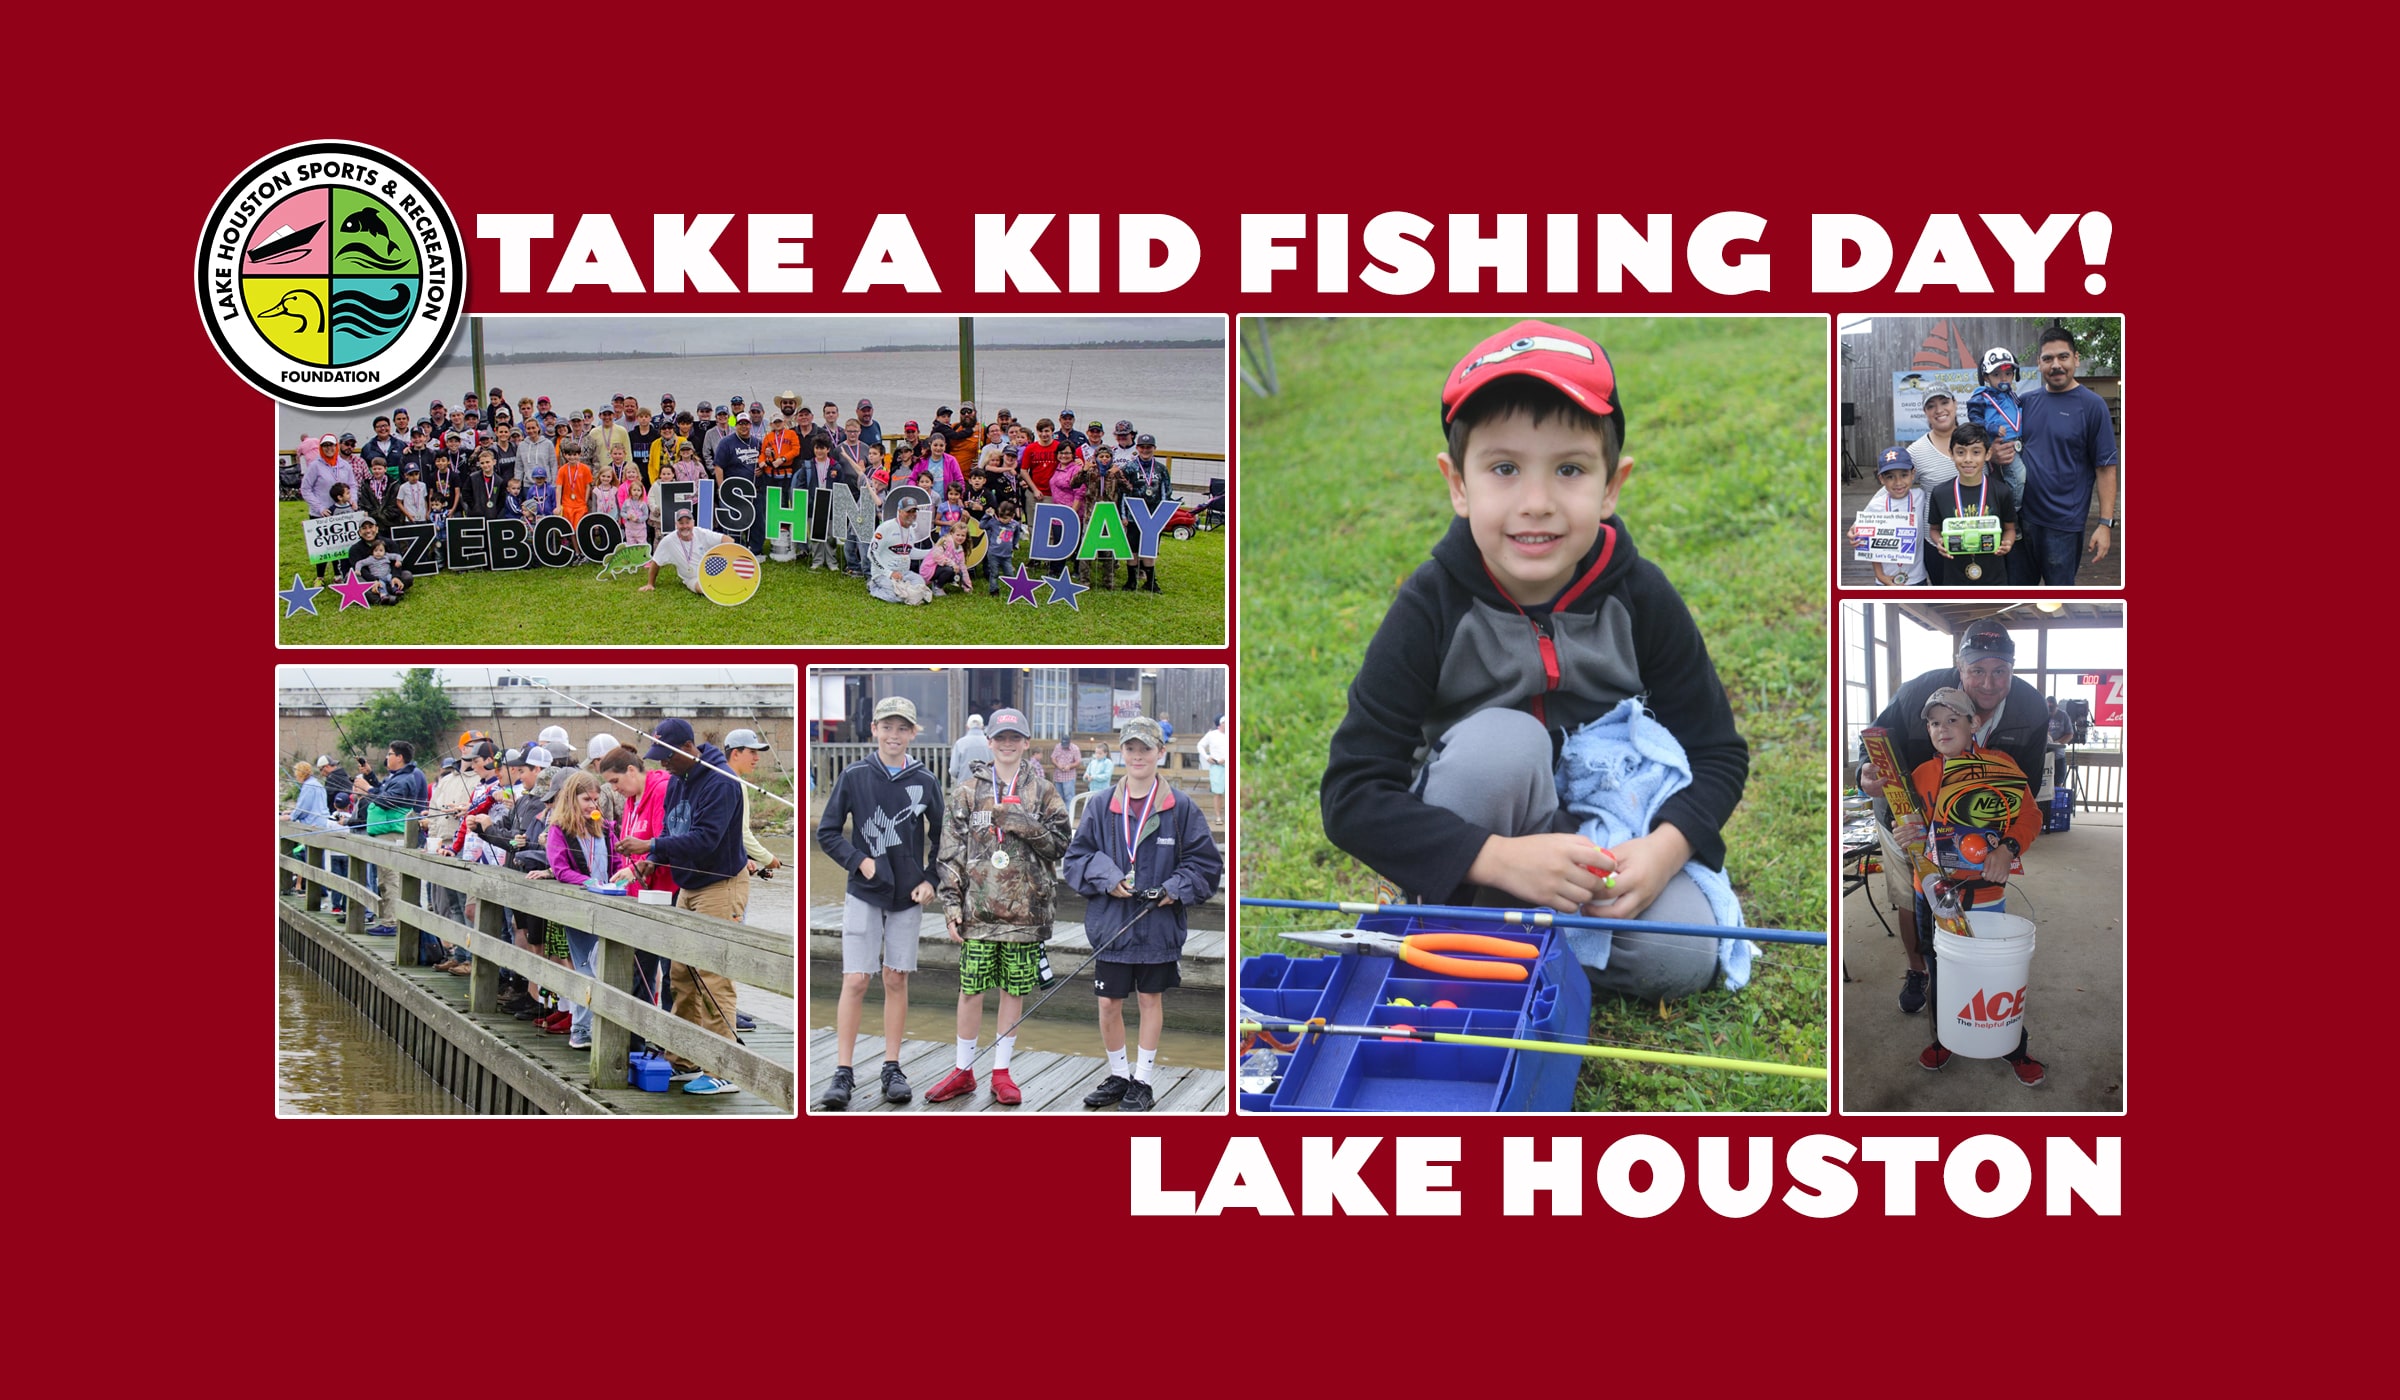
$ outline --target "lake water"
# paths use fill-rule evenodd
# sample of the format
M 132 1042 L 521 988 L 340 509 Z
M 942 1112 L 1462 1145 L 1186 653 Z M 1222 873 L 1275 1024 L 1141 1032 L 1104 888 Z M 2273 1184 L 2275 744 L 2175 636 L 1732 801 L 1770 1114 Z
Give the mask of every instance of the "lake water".
M 908 418 L 930 427 L 935 408 L 960 404 L 957 353 L 951 349 L 557 362 L 490 366 L 489 378 L 510 400 L 548 395 L 560 413 L 607 406 L 613 393 L 632 393 L 654 411 L 661 392 L 673 392 L 686 412 L 703 399 L 720 405 L 736 393 L 751 398 L 793 390 L 817 412 L 830 400 L 849 415 L 860 398 L 870 399 L 888 436 L 897 437 Z M 1219 349 L 1111 350 L 1026 349 L 977 351 L 978 385 L 972 398 L 987 421 L 1004 407 L 1027 422 L 1071 407 L 1082 421 L 1129 419 L 1170 451 L 1226 451 L 1227 356 Z M 473 385 L 470 367 L 448 363 L 392 401 L 360 409 L 320 414 L 279 407 L 275 446 L 288 449 L 304 434 L 351 431 L 367 439 L 375 416 L 404 406 L 419 420 L 434 398 L 456 408 Z

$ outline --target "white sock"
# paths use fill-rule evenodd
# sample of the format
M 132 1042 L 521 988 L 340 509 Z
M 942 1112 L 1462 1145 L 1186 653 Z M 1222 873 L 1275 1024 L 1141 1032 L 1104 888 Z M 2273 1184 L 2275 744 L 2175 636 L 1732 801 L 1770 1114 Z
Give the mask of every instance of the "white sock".
M 1110 1074 L 1120 1077 L 1129 1077 L 1130 1070 L 1126 1053 L 1122 1048 L 1107 1051 L 1108 1070 Z
M 962 1038 L 957 1041 L 956 1060 L 956 1068 L 963 1071 L 971 1069 L 976 1047 L 976 1040 L 972 1038 Z
M 1138 1082 L 1147 1083 L 1152 1082 L 1158 1051 L 1154 1049 L 1140 1049 L 1139 1060 L 1133 1076 Z
M 1008 1070 L 1016 1038 L 1013 1034 L 997 1039 L 996 1047 L 995 1071 Z

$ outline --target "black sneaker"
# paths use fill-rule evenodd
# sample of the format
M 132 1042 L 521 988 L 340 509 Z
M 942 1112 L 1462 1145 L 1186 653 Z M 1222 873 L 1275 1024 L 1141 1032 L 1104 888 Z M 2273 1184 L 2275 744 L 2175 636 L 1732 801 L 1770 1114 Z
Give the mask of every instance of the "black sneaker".
M 735 1022 L 737 1030 L 756 1030 L 755 1020 L 747 1013 L 736 1012 Z
M 1898 997 L 1898 1004 L 1903 1013 L 1912 1015 L 1922 1011 L 1926 1001 L 1927 973 L 1919 970 L 1906 970 L 1904 974 L 1903 984 Z
M 892 1104 L 905 1104 L 913 1099 L 913 1090 L 897 1062 L 885 1061 L 882 1068 L 882 1091 L 886 1102 Z
M 1153 1087 L 1149 1082 L 1133 1081 L 1124 1093 L 1120 1111 L 1133 1112 L 1145 1112 L 1151 1110 L 1155 1103 Z
M 1086 1108 L 1099 1108 L 1117 1104 L 1126 1099 L 1133 1083 L 1121 1075 L 1111 1074 L 1082 1099 Z
M 832 1079 L 819 1099 L 818 1106 L 823 1111 L 845 1111 L 852 1097 L 854 1084 L 854 1072 L 851 1066 L 840 1066 L 835 1070 Z

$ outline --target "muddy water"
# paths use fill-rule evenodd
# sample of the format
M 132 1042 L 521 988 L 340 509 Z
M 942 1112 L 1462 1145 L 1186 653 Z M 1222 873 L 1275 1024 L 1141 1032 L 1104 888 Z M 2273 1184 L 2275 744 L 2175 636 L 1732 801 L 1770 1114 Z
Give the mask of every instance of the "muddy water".
M 279 1024 L 276 1083 L 277 1113 L 286 1116 L 397 1114 L 465 1114 L 469 1106 L 448 1093 L 355 1008 L 299 962 L 279 952 L 278 983 Z

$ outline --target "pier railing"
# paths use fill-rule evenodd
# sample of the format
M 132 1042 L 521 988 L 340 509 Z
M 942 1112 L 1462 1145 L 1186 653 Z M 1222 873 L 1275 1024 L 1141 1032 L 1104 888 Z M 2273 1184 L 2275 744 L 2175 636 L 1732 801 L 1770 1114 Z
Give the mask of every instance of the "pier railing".
M 362 937 L 376 895 L 367 888 L 358 865 L 373 864 L 392 893 L 394 960 L 398 966 L 418 966 L 418 930 L 473 954 L 468 990 L 470 1012 L 496 1015 L 503 968 L 592 1008 L 591 1087 L 625 1089 L 628 1055 L 634 1034 L 789 1111 L 797 1105 L 796 1072 L 623 990 L 636 982 L 638 950 L 781 994 L 796 997 L 796 936 L 624 897 L 597 895 L 499 867 L 468 863 L 416 849 L 421 826 L 412 819 L 400 841 L 286 823 L 277 824 L 277 868 L 300 883 L 304 909 L 318 912 L 330 892 L 345 898 L 347 931 Z M 595 979 L 510 942 L 507 910 L 524 911 L 597 936 Z M 465 924 L 424 907 L 427 886 L 461 891 L 476 905 L 476 923 Z M 346 856 L 349 875 L 332 874 L 327 856 Z

